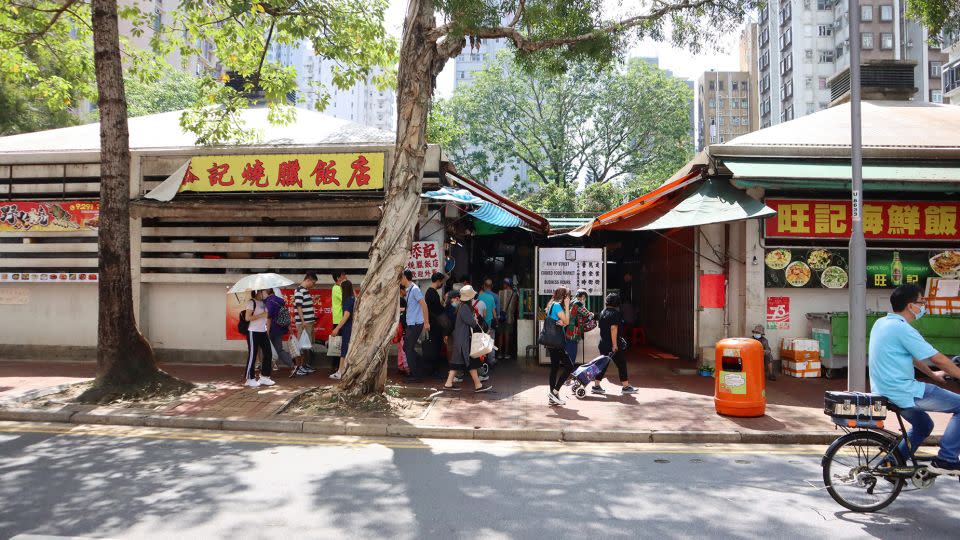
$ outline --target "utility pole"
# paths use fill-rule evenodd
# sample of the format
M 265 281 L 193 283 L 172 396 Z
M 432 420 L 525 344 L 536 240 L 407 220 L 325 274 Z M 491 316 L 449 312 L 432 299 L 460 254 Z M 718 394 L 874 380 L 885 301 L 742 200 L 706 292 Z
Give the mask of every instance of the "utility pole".
M 850 271 L 848 349 L 848 391 L 866 391 L 866 246 L 862 218 L 863 194 L 862 169 L 861 96 L 861 68 L 860 5 L 858 0 L 848 0 L 850 67 L 851 156 L 852 229 L 849 246 L 849 267 Z

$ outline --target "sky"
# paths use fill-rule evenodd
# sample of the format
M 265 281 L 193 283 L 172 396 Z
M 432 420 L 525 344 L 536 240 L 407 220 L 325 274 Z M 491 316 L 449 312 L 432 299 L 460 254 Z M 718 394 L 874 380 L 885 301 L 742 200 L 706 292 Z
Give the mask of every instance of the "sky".
M 696 81 L 703 72 L 713 69 L 722 70 L 739 70 L 738 49 L 739 35 L 730 35 L 728 42 L 718 43 L 713 48 L 705 47 L 701 54 L 693 55 L 688 51 L 648 40 L 639 43 L 632 48 L 629 54 L 632 57 L 658 57 L 660 61 L 659 66 L 663 69 L 670 70 L 677 76 Z M 389 30 L 398 36 L 400 36 L 407 0 L 391 0 L 386 16 L 386 24 Z M 454 62 L 450 61 L 439 77 L 437 83 L 437 96 L 442 98 L 450 96 L 453 92 L 454 74 Z

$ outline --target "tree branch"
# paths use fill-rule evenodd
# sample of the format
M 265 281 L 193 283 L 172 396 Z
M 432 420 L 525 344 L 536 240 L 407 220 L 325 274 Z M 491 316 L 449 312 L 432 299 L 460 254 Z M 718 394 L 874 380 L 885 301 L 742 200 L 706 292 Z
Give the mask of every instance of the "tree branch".
M 571 45 L 588 41 L 610 34 L 625 31 L 650 21 L 656 21 L 662 19 L 665 15 L 686 10 L 693 10 L 716 3 L 716 0 L 684 0 L 675 4 L 666 4 L 648 14 L 631 17 L 596 29 L 590 32 L 574 36 L 546 39 L 537 41 L 529 39 L 523 35 L 515 28 L 510 26 L 467 28 L 463 29 L 463 34 L 476 38 L 487 39 L 505 38 L 511 40 L 517 49 L 526 52 L 534 52 L 544 49 L 567 45 Z M 451 24 L 442 26 L 446 31 L 450 30 Z
M 16 45 L 19 47 L 28 47 L 33 44 L 36 40 L 46 35 L 46 33 L 50 31 L 60 18 L 65 13 L 76 4 L 80 0 L 66 0 L 65 4 L 54 10 L 46 11 L 52 13 L 52 16 L 46 25 L 42 29 L 37 32 L 29 34 L 26 40 Z M 42 12 L 46 10 L 41 10 L 31 7 L 31 9 Z

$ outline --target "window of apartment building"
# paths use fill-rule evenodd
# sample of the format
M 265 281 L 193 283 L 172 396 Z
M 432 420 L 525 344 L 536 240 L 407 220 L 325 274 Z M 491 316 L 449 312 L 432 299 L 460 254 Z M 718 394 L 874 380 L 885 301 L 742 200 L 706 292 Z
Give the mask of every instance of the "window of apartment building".
M 829 108 L 829 102 L 822 101 L 818 103 L 818 106 L 819 110 L 823 110 Z
M 935 103 L 943 103 L 943 98 L 941 90 L 930 90 L 930 102 Z
M 811 63 L 813 59 L 814 55 L 814 53 L 812 49 L 805 49 L 804 54 L 806 63 Z
M 717 101 L 717 107 L 722 109 L 723 108 L 725 107 L 725 102 L 724 98 L 720 97 Z
M 788 28 L 780 37 L 780 49 L 782 50 L 788 47 L 792 44 L 792 29 Z
M 715 81 L 709 81 L 708 88 L 709 86 L 709 90 L 714 90 L 716 89 L 716 85 Z
M 793 84 L 792 80 L 788 80 L 783 86 L 782 90 L 783 98 L 790 99 L 793 95 Z
M 804 79 L 804 88 L 807 89 L 813 89 L 813 77 L 807 75 Z
M 811 114 L 815 112 L 815 107 L 814 103 L 810 102 L 806 102 L 806 114 Z
M 892 50 L 894 47 L 894 38 L 893 33 L 881 33 L 881 49 L 886 50 Z
M 737 91 L 739 86 L 739 82 L 737 81 L 732 81 L 731 86 L 732 84 L 732 89 L 733 91 Z
M 465 72 L 463 71 L 458 71 L 457 74 L 457 78 L 460 79 L 464 79 L 465 77 Z
M 730 108 L 733 109 L 737 109 L 739 106 L 739 100 L 734 98 L 730 100 Z
M 759 21 L 761 24 L 767 21 L 768 17 L 768 8 L 765 4 L 760 10 L 759 15 Z
M 894 20 L 894 14 L 893 5 L 880 5 L 880 20 L 884 22 L 889 22 Z
M 769 74 L 767 74 L 762 77 L 760 84 L 761 92 L 765 92 L 769 91 L 770 85 L 770 81 Z
M 718 122 L 719 125 L 722 126 L 725 124 L 725 118 L 722 116 L 720 116 Z
M 861 32 L 861 43 L 862 49 L 866 50 L 870 50 L 874 48 L 874 36 L 872 32 Z
M 712 144 L 717 142 L 717 138 L 716 135 L 711 135 L 710 139 Z
M 785 109 L 784 111 L 784 115 L 783 115 L 786 121 L 788 121 L 794 119 L 794 109 L 792 105 L 788 105 Z
M 781 59 L 780 66 L 780 74 L 784 75 L 788 73 L 792 70 L 792 55 L 787 54 Z
M 827 11 L 833 9 L 833 0 L 817 0 L 817 11 Z
M 818 32 L 820 37 L 827 37 L 833 35 L 833 26 L 829 24 L 822 24 L 818 26 Z
M 819 63 L 830 63 L 834 62 L 834 50 L 819 50 Z
M 769 65 L 769 51 L 764 51 L 762 55 L 760 57 L 760 63 L 759 61 L 760 69 L 762 70 L 766 69 Z
M 929 61 L 929 77 L 934 78 L 939 78 L 941 74 L 942 68 L 942 62 L 938 61 Z
M 734 116 L 731 120 L 732 120 L 732 125 L 738 127 L 740 124 L 740 119 L 738 116 Z
M 861 15 L 861 22 L 871 22 L 873 19 L 873 5 L 860 5 Z
M 718 80 L 717 83 L 717 87 L 718 91 L 723 91 L 724 89 L 724 81 L 722 80 Z
M 744 109 L 749 109 L 749 100 L 747 99 L 741 99 L 741 108 Z
M 818 87 L 820 90 L 824 90 L 828 89 L 828 78 L 826 77 L 819 77 L 818 80 Z
M 758 33 L 758 43 L 760 47 L 764 47 L 768 43 L 769 39 L 769 31 L 766 27 Z
M 709 102 L 709 107 L 712 108 L 716 108 L 716 103 L 715 99 L 710 99 Z
M 792 13 L 791 8 L 791 4 L 787 2 L 779 12 L 779 19 L 780 25 L 783 25 L 790 21 Z

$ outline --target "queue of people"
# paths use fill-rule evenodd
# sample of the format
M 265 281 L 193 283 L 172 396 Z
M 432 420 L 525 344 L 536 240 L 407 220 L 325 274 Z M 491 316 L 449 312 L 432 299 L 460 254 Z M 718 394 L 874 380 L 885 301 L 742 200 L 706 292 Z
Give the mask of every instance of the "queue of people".
M 479 293 L 464 275 L 445 293 L 448 275 L 436 272 L 424 293 L 416 282 L 412 271 L 406 269 L 398 278 L 397 300 L 400 305 L 400 316 L 393 341 L 399 345 L 398 367 L 408 375 L 406 383 L 419 383 L 431 378 L 444 381 L 443 390 L 460 390 L 460 383 L 469 378 L 476 393 L 490 392 L 493 388 L 489 381 L 490 367 L 512 355 L 519 308 L 519 297 L 510 278 L 503 279 L 500 291 L 494 292 L 492 279 L 484 279 Z M 254 291 L 244 307 L 240 324 L 245 325 L 248 349 L 245 377 L 247 387 L 275 385 L 272 377 L 274 357 L 289 368 L 291 377 L 308 375 L 316 371 L 317 361 L 313 346 L 318 311 L 311 291 L 319 281 L 315 273 L 307 273 L 294 292 L 293 317 L 295 332 L 291 335 L 291 321 L 284 299 L 271 290 Z M 558 287 L 546 307 L 545 323 L 561 326 L 563 345 L 547 347 L 550 359 L 548 404 L 565 405 L 560 392 L 571 376 L 586 333 L 596 328 L 600 330 L 599 354 L 609 357 L 618 370 L 621 394 L 628 395 L 638 392 L 629 382 L 624 352 L 627 346 L 620 296 L 614 292 L 606 296 L 604 310 L 598 315 L 588 311 L 586 291 L 581 289 L 574 294 L 564 287 Z M 334 284 L 331 293 L 333 327 L 328 351 L 333 351 L 334 338 L 339 338 L 339 348 L 331 358 L 331 379 L 340 380 L 346 371 L 356 307 L 355 287 L 341 270 L 330 273 Z M 482 354 L 472 350 L 473 335 L 478 332 L 486 333 L 498 346 L 482 348 Z M 602 395 L 607 392 L 603 385 L 605 366 L 593 382 L 590 393 Z M 261 367 L 257 379 L 256 368 L 258 354 Z M 422 354 L 416 346 L 422 343 Z

